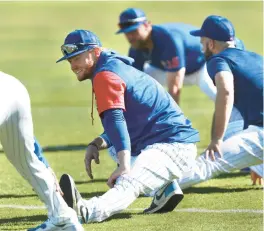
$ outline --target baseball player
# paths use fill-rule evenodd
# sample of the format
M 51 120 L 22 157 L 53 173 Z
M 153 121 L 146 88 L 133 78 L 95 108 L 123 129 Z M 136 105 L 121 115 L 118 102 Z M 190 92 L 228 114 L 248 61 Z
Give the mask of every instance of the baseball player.
M 183 174 L 187 174 L 192 168 L 192 164 L 196 156 L 196 144 L 199 140 L 199 132 L 192 127 L 190 121 L 185 118 L 181 110 L 165 89 L 155 80 L 132 66 L 133 59 L 103 48 L 98 37 L 90 31 L 84 30 L 75 30 L 67 35 L 61 49 L 64 56 L 56 62 L 67 60 L 79 81 L 90 79 L 92 83 L 92 88 L 96 98 L 97 108 L 104 130 L 103 134 L 95 139 L 88 145 L 85 157 L 85 164 L 88 175 L 92 178 L 91 162 L 93 158 L 99 164 L 99 150 L 114 147 L 119 165 L 110 176 L 107 183 L 110 188 L 104 195 L 87 200 L 82 199 L 75 186 L 73 179 L 67 173 L 61 177 L 60 184 L 65 199 L 69 206 L 74 208 L 85 223 L 102 221 L 126 208 L 142 193 L 148 193 L 165 185 L 175 178 L 181 178 Z M 170 200 L 178 200 L 174 203 L 175 207 L 181 200 L 183 196 L 181 190 L 170 187 L 165 197 L 159 198 L 160 206 L 151 209 L 150 213 L 161 211 Z M 178 193 L 180 197 L 175 197 Z
M 164 86 L 165 84 L 169 92 L 176 102 L 179 103 L 181 90 L 183 85 L 198 85 L 200 88 L 210 99 L 215 100 L 216 94 L 216 88 L 207 72 L 206 62 L 199 39 L 190 35 L 189 32 L 199 28 L 183 23 L 170 23 L 159 25 L 152 25 L 147 19 L 146 15 L 141 9 L 135 8 L 128 8 L 120 14 L 118 25 L 120 29 L 116 32 L 117 34 L 124 33 L 126 38 L 131 46 L 129 50 L 129 56 L 135 59 L 133 66 L 147 73 Z M 229 137 L 230 133 L 232 133 L 243 130 L 244 122 L 239 111 L 234 107 L 231 114 L 228 127 L 226 131 L 225 137 Z M 244 51 L 245 47 L 241 39 L 235 38 L 235 47 Z
M 212 81 L 208 75 L 206 68 L 204 55 L 202 51 L 199 39 L 190 35 L 189 32 L 197 28 L 191 25 L 180 23 L 170 23 L 159 25 L 152 25 L 150 21 L 148 21 L 145 14 L 141 9 L 135 8 L 128 8 L 119 15 L 119 29 L 116 34 L 124 33 L 126 38 L 131 46 L 129 50 L 129 56 L 135 60 L 133 66 L 147 73 L 154 78 L 160 83 L 167 86 L 169 92 L 176 102 L 179 104 L 181 91 L 183 84 L 190 85 L 198 85 L 200 88 L 210 99 L 215 100 L 216 89 Z M 237 45 L 242 49 L 244 49 L 244 45 L 242 41 L 237 38 Z
M 33 231 L 42 231 L 69 230 L 82 231 L 83 229 L 79 222 L 75 211 L 68 207 L 61 195 L 53 172 L 48 166 L 46 161 L 41 153 L 41 149 L 37 141 L 34 140 L 32 119 L 30 103 L 30 99 L 27 91 L 20 81 L 10 75 L 0 72 L 0 141 L 7 158 L 20 174 L 23 177 L 27 180 L 39 197 L 45 204 L 48 210 L 48 220 L 41 225 L 35 228 L 28 230 Z
M 182 23 L 170 23 L 158 25 L 153 25 L 148 21 L 145 13 L 141 9 L 135 8 L 128 8 L 121 13 L 119 17 L 119 29 L 116 34 L 124 33 L 126 38 L 131 46 L 129 50 L 129 56 L 135 60 L 133 66 L 147 73 L 168 89 L 168 91 L 179 105 L 181 90 L 184 85 L 197 85 L 210 99 L 214 101 L 216 96 L 216 88 L 207 72 L 206 62 L 199 39 L 189 34 L 191 30 L 199 29 L 194 26 Z M 229 123 L 234 122 L 227 130 L 226 136 L 228 136 L 229 131 L 234 132 L 234 126 L 236 131 L 242 131 L 244 123 L 242 117 L 237 109 L 233 108 Z M 240 49 L 245 49 L 243 42 L 239 39 L 235 37 L 235 46 Z
M 222 173 L 230 172 L 250 165 L 262 164 L 251 168 L 263 178 L 263 93 L 263 57 L 253 52 L 236 49 L 234 42 L 235 31 L 231 22 L 226 18 L 219 16 L 212 15 L 206 18 L 200 30 L 190 31 L 191 35 L 201 37 L 201 42 L 207 61 L 207 68 L 209 74 L 217 88 L 217 94 L 215 103 L 214 122 L 213 120 L 211 142 L 208 146 L 204 154 L 197 158 L 195 171 L 187 177 L 183 177 L 179 182 L 181 189 L 187 188 L 193 185 L 212 178 Z M 243 117 L 244 123 L 244 130 L 232 133 L 225 141 L 223 139 L 233 105 L 237 108 Z

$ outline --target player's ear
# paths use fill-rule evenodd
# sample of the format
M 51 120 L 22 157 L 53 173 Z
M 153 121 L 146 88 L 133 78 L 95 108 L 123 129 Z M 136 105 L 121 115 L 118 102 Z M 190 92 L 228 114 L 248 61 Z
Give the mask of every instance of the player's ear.
M 215 40 L 209 39 L 208 44 L 208 48 L 209 46 L 210 51 L 215 48 Z

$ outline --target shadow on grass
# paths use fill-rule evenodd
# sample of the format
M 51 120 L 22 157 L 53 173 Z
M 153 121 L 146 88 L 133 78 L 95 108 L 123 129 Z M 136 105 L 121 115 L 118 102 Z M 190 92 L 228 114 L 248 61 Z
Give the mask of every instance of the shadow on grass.
M 130 219 L 132 217 L 132 213 L 126 213 L 128 212 L 124 213 L 116 214 L 110 217 L 103 222 L 107 222 L 112 220 L 125 219 Z M 135 215 L 134 213 L 133 215 Z
M 21 226 L 21 223 L 25 223 L 26 224 L 30 222 L 35 223 L 40 223 L 38 224 L 36 224 L 36 226 L 44 222 L 46 219 L 47 221 L 47 216 L 43 215 L 36 215 L 32 216 L 17 217 L 9 218 L 0 218 L 0 225 L 0 230 L 10 230 L 8 227 L 7 229 L 1 228 L 2 225 L 7 225 L 7 223 L 13 223 L 17 224 Z M 21 231 L 21 228 L 20 229 Z
M 60 145 L 48 146 L 42 147 L 43 151 L 46 152 L 52 152 L 69 151 L 74 151 L 85 150 L 87 148 L 87 144 L 68 144 L 64 145 Z M 1 150 L 0 148 L 0 153 L 3 152 L 2 148 Z
M 0 193 L 0 199 L 9 198 L 22 198 L 33 197 L 37 197 L 37 195 L 35 194 L 26 194 L 22 195 L 16 194 L 9 194 L 1 195 Z
M 81 192 L 81 197 L 82 195 L 83 199 L 87 199 L 97 196 L 97 197 L 102 195 L 106 192 L 104 191 L 98 191 L 96 192 Z
M 264 190 L 260 187 L 256 187 L 258 188 L 251 186 L 253 187 L 241 188 L 231 188 L 213 187 L 208 186 L 206 187 L 193 187 L 186 189 L 183 190 L 184 194 L 202 194 L 219 193 L 228 193 L 243 192 L 253 190 Z
M 216 177 L 215 179 L 221 179 L 232 178 L 244 176 L 249 176 L 249 173 L 245 172 L 232 172 L 234 173 L 230 173 L 222 174 Z
M 46 152 L 51 152 L 68 151 L 74 151 L 85 150 L 87 148 L 87 144 L 65 144 L 67 145 L 63 145 L 49 146 L 43 147 L 43 151 Z
M 7 218 L 0 218 L 0 226 L 0 230 L 10 230 L 10 227 L 6 228 L 1 227 L 2 226 L 3 226 L 7 227 L 8 223 L 12 223 L 14 227 L 16 224 L 20 226 L 25 224 L 25 226 L 28 226 L 28 223 L 35 223 L 37 224 L 33 224 L 32 227 L 27 227 L 29 228 L 33 228 L 39 225 L 44 222 L 47 218 L 47 216 L 43 215 L 36 215 L 32 216 L 19 217 Z M 126 213 L 128 212 L 124 213 L 116 214 L 102 222 L 107 222 L 113 220 L 125 219 L 129 219 L 133 216 L 132 215 L 132 213 Z M 12 227 L 12 230 L 21 230 L 21 228 L 14 229 L 16 228 Z M 95 223 L 94 221 L 94 224 L 101 224 L 99 223 Z M 140 215 L 138 214 L 133 214 L 134 215 Z
M 103 178 L 99 178 L 99 179 L 90 180 L 82 181 L 75 181 L 75 184 L 78 185 L 84 184 L 99 183 L 103 183 L 101 182 L 106 183 L 108 179 Z

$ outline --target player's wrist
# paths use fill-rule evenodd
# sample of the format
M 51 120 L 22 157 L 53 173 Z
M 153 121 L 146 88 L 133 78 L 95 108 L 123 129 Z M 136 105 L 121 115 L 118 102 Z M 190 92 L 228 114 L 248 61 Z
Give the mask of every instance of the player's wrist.
M 88 144 L 88 146 L 90 145 L 96 147 L 98 151 L 99 150 L 102 150 L 108 148 L 107 144 L 102 137 L 98 136 L 100 137 L 95 138 L 93 141 Z
M 116 154 L 118 154 L 119 166 L 119 168 L 123 170 L 130 170 L 130 168 L 131 156 L 130 151 L 126 150 L 121 150 L 123 151 L 120 151 Z
M 211 141 L 215 143 L 218 143 L 223 142 L 223 138 L 219 137 L 213 137 Z
M 99 147 L 94 143 L 92 142 L 87 145 L 89 146 L 94 146 L 98 151 L 99 149 Z

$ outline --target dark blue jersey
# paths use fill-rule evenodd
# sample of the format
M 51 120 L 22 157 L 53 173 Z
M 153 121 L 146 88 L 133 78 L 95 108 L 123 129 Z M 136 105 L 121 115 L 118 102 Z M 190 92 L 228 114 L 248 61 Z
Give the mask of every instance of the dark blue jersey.
M 229 48 L 216 55 L 214 55 L 208 60 L 207 67 L 208 72 L 210 76 L 214 81 L 216 74 L 221 71 L 228 71 L 232 73 L 234 77 L 234 105 L 240 112 L 244 120 L 246 129 L 249 125 L 258 125 L 263 126 L 263 57 L 255 53 L 239 49 L 233 48 Z
M 205 62 L 204 56 L 201 49 L 200 38 L 189 35 L 189 31 L 197 29 L 196 27 L 186 24 L 180 23 L 166 23 L 168 24 L 157 25 L 153 25 L 151 34 L 151 38 L 153 43 L 153 47 L 152 51 L 137 49 L 130 48 L 129 52 L 129 56 L 133 58 L 135 62 L 133 66 L 142 71 L 144 63 L 148 61 L 152 65 L 156 67 L 169 72 L 173 72 L 177 71 L 183 67 L 187 68 L 186 69 L 186 75 L 194 72 L 201 68 L 201 67 Z
M 197 130 L 192 127 L 191 123 L 183 114 L 181 110 L 166 90 L 152 78 L 143 72 L 138 70 L 132 66 L 133 60 L 128 57 L 122 56 L 110 51 L 101 52 L 92 81 L 97 103 L 98 111 L 102 120 L 106 136 L 104 138 L 109 137 L 108 144 L 113 144 L 117 150 L 127 149 L 128 144 L 126 134 L 128 131 L 131 145 L 131 155 L 137 155 L 148 145 L 156 143 L 170 143 L 174 142 L 187 143 L 195 143 L 199 141 L 199 134 Z M 120 142 L 116 141 L 114 133 L 120 137 Z M 127 144 L 121 144 L 122 138 Z M 123 113 L 123 118 L 120 114 L 120 108 Z M 125 126 L 121 124 L 123 120 L 126 124 Z M 113 124 L 110 129 L 108 124 Z M 115 126 L 111 120 L 115 120 Z M 125 131 L 117 131 L 122 129 Z M 114 113 L 109 113 L 111 111 Z

